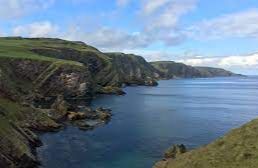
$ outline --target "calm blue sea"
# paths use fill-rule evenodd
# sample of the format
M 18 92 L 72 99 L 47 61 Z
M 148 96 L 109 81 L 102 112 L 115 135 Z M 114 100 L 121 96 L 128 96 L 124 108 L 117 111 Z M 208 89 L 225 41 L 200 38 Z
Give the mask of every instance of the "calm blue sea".
M 97 128 L 92 131 L 82 131 L 77 128 L 69 126 L 65 129 L 57 133 L 47 133 L 40 136 L 45 145 L 38 150 L 39 156 L 44 167 L 51 168 L 151 168 L 154 162 L 161 159 L 164 150 L 173 144 L 182 143 L 191 149 L 206 144 L 223 135 L 231 129 L 239 126 L 257 117 L 258 117 L 258 77 L 231 77 L 229 78 L 185 79 L 160 81 L 158 87 L 130 87 L 124 88 L 128 95 L 122 96 L 102 96 L 93 101 L 92 107 L 101 106 L 111 108 L 114 115 L 111 121 L 107 124 Z

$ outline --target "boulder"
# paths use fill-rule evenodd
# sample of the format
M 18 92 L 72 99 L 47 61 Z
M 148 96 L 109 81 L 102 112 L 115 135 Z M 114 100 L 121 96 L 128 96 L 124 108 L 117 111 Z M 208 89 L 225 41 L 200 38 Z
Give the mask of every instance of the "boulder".
M 52 114 L 51 114 L 53 118 L 58 120 L 65 117 L 67 115 L 67 111 L 69 106 L 67 102 L 64 99 L 63 95 L 59 95 L 59 97 L 58 95 L 54 103 L 52 104 L 51 109 L 53 109 Z
M 72 121 L 75 120 L 80 120 L 88 118 L 87 117 L 85 113 L 81 112 L 68 112 L 67 118 Z
M 110 120 L 111 116 L 112 116 L 111 111 L 110 109 L 107 109 L 100 107 L 96 109 L 96 112 L 99 119 L 103 121 L 107 121 Z
M 80 130 L 84 130 L 84 131 L 93 129 L 94 127 L 90 125 L 83 121 L 79 121 L 74 123 Z
M 185 146 L 182 144 L 180 145 L 174 145 L 166 151 L 164 155 L 165 159 L 168 159 L 175 158 L 179 155 L 185 153 L 187 151 Z

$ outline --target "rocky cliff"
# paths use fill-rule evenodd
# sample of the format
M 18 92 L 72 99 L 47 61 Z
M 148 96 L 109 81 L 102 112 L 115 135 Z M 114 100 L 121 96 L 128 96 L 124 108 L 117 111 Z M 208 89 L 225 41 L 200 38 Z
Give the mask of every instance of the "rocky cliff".
M 111 60 L 111 62 L 113 66 L 112 68 L 116 75 L 114 76 L 117 76 L 113 78 L 113 83 L 117 83 L 129 85 L 148 85 L 153 86 L 157 85 L 156 79 L 159 79 L 160 75 L 158 71 L 146 61 L 143 57 L 131 54 L 115 53 L 106 53 L 106 54 Z
M 253 168 L 257 167 L 258 163 L 258 140 L 257 142 L 258 134 L 258 119 L 257 119 L 250 122 L 239 128 L 233 130 L 224 136 L 218 139 L 210 144 L 188 152 L 184 153 L 179 153 L 174 157 L 166 158 L 162 161 L 158 162 L 153 168 Z
M 228 76 L 232 76 L 237 75 L 233 73 L 225 70 L 224 69 L 207 67 L 195 67 L 186 65 L 182 63 L 178 63 L 171 61 L 158 61 L 156 62 L 151 62 L 151 65 L 161 72 L 160 74 L 162 74 L 160 76 L 166 79 L 179 78 L 188 78 L 207 77 L 211 77 Z
M 231 72 L 220 68 L 206 67 L 193 67 L 200 71 L 202 76 L 211 77 L 218 77 L 233 76 L 237 76 L 240 74 L 235 74 Z
M 58 39 L 28 39 L 16 37 L 18 38 L 0 38 L 0 133 L 0 167 L 35 167 L 38 163 L 35 153 L 35 148 L 41 144 L 40 141 L 32 131 L 51 131 L 56 130 L 61 127 L 60 121 L 66 118 L 71 119 L 91 118 L 105 120 L 110 118 L 109 112 L 105 113 L 105 109 L 99 110 L 87 110 L 87 114 L 75 113 L 80 107 L 87 106 L 92 98 L 96 93 L 113 94 L 124 94 L 119 87 L 126 85 L 156 85 L 157 74 L 152 73 L 155 69 L 145 61 L 142 57 L 130 55 L 111 53 L 105 54 L 90 46 L 83 43 L 75 42 L 70 42 Z M 81 122 L 75 124 L 84 129 L 91 127 Z

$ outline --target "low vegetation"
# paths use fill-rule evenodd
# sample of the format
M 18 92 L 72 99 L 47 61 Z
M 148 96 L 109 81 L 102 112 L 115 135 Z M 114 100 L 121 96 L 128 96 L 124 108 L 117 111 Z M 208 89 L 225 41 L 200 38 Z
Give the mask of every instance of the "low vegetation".
M 258 164 L 258 140 L 257 142 L 258 136 L 258 118 L 241 127 L 233 130 L 224 136 L 218 139 L 210 144 L 200 148 L 188 152 L 177 156 L 176 158 L 172 158 L 164 161 L 162 161 L 156 164 L 155 168 L 256 168 Z

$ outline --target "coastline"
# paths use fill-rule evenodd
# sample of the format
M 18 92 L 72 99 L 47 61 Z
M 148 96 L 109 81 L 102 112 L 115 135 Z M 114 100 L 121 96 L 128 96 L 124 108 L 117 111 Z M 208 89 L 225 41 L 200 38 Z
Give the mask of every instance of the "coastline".
M 8 37 L 4 38 L 0 38 L 1 48 L 0 58 L 1 62 L 0 67 L 0 119 L 4 121 L 0 129 L 0 137 L 4 137 L 8 134 L 13 135 L 8 138 L 9 145 L 13 148 L 14 152 L 9 152 L 4 142 L 0 144 L 3 149 L 0 153 L 0 164 L 3 167 L 14 167 L 18 165 L 25 167 L 32 167 L 38 164 L 34 150 L 39 145 L 38 138 L 32 131 L 55 131 L 61 128 L 65 121 L 73 123 L 83 130 L 92 129 L 92 126 L 87 123 L 81 121 L 87 119 L 101 120 L 105 122 L 111 118 L 111 114 L 109 109 L 93 109 L 87 108 L 87 105 L 96 94 L 108 94 L 123 95 L 122 87 L 127 85 L 136 86 L 134 85 L 157 86 L 157 79 L 171 79 L 177 77 L 188 78 L 222 76 L 232 76 L 237 75 L 224 69 L 203 67 L 201 69 L 172 61 L 148 63 L 143 57 L 132 54 L 114 53 L 104 53 L 95 48 L 83 43 L 47 38 L 33 38 Z M 84 110 L 82 114 L 81 109 Z

